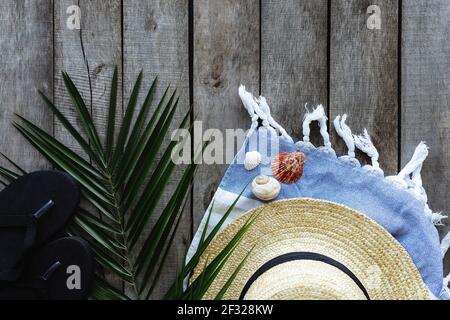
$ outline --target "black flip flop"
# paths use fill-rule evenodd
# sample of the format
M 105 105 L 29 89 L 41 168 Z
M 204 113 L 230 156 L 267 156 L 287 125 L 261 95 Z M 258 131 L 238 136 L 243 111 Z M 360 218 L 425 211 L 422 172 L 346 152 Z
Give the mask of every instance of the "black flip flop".
M 0 282 L 9 282 L 17 280 L 21 273 L 23 265 L 23 261 L 30 249 L 41 246 L 59 231 L 63 229 L 79 204 L 80 196 L 80 189 L 76 180 L 64 173 L 56 171 L 39 171 L 22 176 L 5 188 L 0 194 Z
M 89 247 L 81 238 L 75 237 L 69 237 L 57 240 L 45 246 L 30 258 L 19 280 L 8 287 L 0 290 L 0 300 L 82 300 L 88 297 L 92 284 L 95 264 L 93 256 Z

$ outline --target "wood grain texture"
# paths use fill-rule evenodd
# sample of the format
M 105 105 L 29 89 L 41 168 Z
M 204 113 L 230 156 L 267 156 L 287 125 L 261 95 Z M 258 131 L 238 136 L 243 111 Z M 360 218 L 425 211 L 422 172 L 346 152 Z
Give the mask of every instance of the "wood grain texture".
M 161 97 L 166 87 L 170 84 L 172 89 L 177 89 L 180 98 L 179 107 L 174 119 L 174 124 L 170 130 L 171 131 L 177 127 L 182 117 L 189 108 L 189 63 L 188 40 L 188 1 L 182 0 L 138 0 L 134 1 L 125 1 L 123 10 L 124 14 L 124 97 L 127 104 L 134 83 L 140 71 L 144 71 L 144 79 L 138 106 L 142 105 L 143 100 L 152 80 L 158 75 L 158 85 L 155 97 L 155 104 Z M 180 269 L 191 235 L 191 222 L 190 205 L 187 205 L 178 233 L 161 275 L 159 285 L 155 290 L 152 298 L 161 298 L 175 279 L 176 273 Z M 172 195 L 184 169 L 184 166 L 180 166 L 173 175 L 160 202 L 160 206 L 154 213 L 155 220 Z M 136 247 L 140 249 L 139 243 L 143 243 L 149 232 L 144 232 Z M 164 150 L 165 144 L 160 150 Z
M 14 113 L 19 114 L 51 133 L 53 126 L 52 118 L 38 94 L 37 89 L 41 90 L 52 98 L 53 92 L 52 70 L 53 60 L 53 13 L 52 0 L 31 0 L 25 1 L 5 0 L 0 2 L 0 53 L 1 58 L 0 71 L 0 100 L 2 105 L 0 109 L 0 150 L 28 170 L 36 170 L 50 167 L 48 163 L 39 154 L 19 133 L 12 125 L 12 121 L 15 120 Z M 0 165 L 8 165 L 1 158 Z
M 249 91 L 257 94 L 259 90 L 259 67 L 260 63 L 259 40 L 259 17 L 260 9 L 258 0 L 229 0 L 219 1 L 199 0 L 194 2 L 194 110 L 198 119 L 202 121 L 203 132 L 211 128 L 218 129 L 225 135 L 225 129 L 235 129 L 240 128 L 246 131 L 250 126 L 251 122 L 239 99 L 238 88 L 241 83 L 245 85 Z M 209 165 L 203 164 L 200 169 L 194 183 L 194 200 L 193 205 L 194 229 L 195 231 L 222 177 L 227 165 Z
M 327 109 L 327 72 L 328 0 L 308 0 L 304 1 L 290 0 L 263 0 L 261 10 L 261 94 L 266 97 L 274 115 L 294 139 L 302 140 L 302 127 L 303 117 L 306 111 L 305 104 L 312 107 L 322 103 Z M 317 144 L 323 144 L 316 129 L 311 136 L 313 142 Z
M 93 0 L 95 1 L 80 0 L 76 2 L 81 10 L 81 33 L 86 56 L 89 62 L 92 85 L 92 105 L 90 94 L 87 69 L 84 62 L 80 38 L 80 30 L 70 30 L 67 26 L 67 20 L 70 15 L 66 10 L 75 2 L 70 0 L 55 1 L 55 105 L 61 108 L 64 114 L 74 123 L 78 123 L 75 110 L 66 91 L 61 75 L 62 70 L 67 72 L 81 93 L 87 106 L 91 108 L 93 120 L 98 127 L 99 135 L 103 140 L 108 110 L 110 88 L 114 67 L 118 66 L 121 75 L 121 4 L 120 0 L 109 1 Z M 66 130 L 55 120 L 55 136 L 76 150 L 80 150 L 79 146 L 69 137 Z M 119 87 L 117 100 L 120 105 L 122 100 L 120 87 Z
M 402 71 L 401 140 L 402 144 L 401 153 L 401 161 L 403 166 L 410 160 L 415 148 L 422 140 L 426 141 L 430 148 L 430 154 L 423 167 L 422 174 L 425 188 L 428 194 L 430 207 L 435 211 L 442 211 L 446 214 L 450 214 L 450 200 L 448 195 L 450 188 L 450 107 L 450 25 L 449 21 L 450 13 L 450 8 L 447 1 L 440 0 L 430 1 L 403 1 L 402 60 Z M 450 258 L 448 254 L 445 263 L 447 273 L 450 265 Z M 445 226 L 441 230 L 442 236 L 450 228 Z
M 450 184 L 450 8 L 447 0 L 407 0 L 401 2 L 402 30 L 398 29 L 400 0 L 194 0 L 193 61 L 193 88 L 189 87 L 189 0 L 0 0 L 0 99 L 0 150 L 15 159 L 27 170 L 49 168 L 49 164 L 20 135 L 11 125 L 14 112 L 19 113 L 46 130 L 77 152 L 82 151 L 47 110 L 35 90 L 42 89 L 80 130 L 75 110 L 67 94 L 60 74 L 63 69 L 70 74 L 89 106 L 103 139 L 113 67 L 119 66 L 119 105 L 127 104 L 135 80 L 140 70 L 144 71 L 143 90 L 148 88 L 154 77 L 159 76 L 157 100 L 168 83 L 179 90 L 181 108 L 176 119 L 189 107 L 189 88 L 193 92 L 194 112 L 203 125 L 203 132 L 210 128 L 220 129 L 224 135 L 226 129 L 248 129 L 251 123 L 237 95 L 238 84 L 244 84 L 250 92 L 266 96 L 275 117 L 295 139 L 301 139 L 301 126 L 305 102 L 311 107 L 321 102 L 328 110 L 331 122 L 337 114 L 348 113 L 350 126 L 356 134 L 367 128 L 379 150 L 381 165 L 387 174 L 396 173 L 399 165 L 406 165 L 419 141 L 425 140 L 430 146 L 430 156 L 423 167 L 423 178 L 432 210 L 450 214 L 450 201 L 448 195 Z M 185 249 L 228 166 L 224 165 L 202 165 L 194 183 L 193 206 L 188 208 L 159 287 L 152 298 L 160 298 L 171 283 L 184 255 Z M 90 65 L 93 93 L 91 106 L 87 75 L 80 44 L 80 31 L 67 29 L 67 8 L 75 3 L 80 5 L 83 43 Z M 381 8 L 382 30 L 369 30 L 366 26 L 369 5 L 377 5 Z M 342 142 L 331 128 L 332 143 L 339 154 L 347 152 Z M 161 203 L 167 202 L 183 168 L 179 167 Z M 114 277 L 107 276 L 112 283 L 129 293 L 128 288 Z M 314 144 L 321 143 L 315 127 Z M 398 60 L 400 31 L 401 35 L 401 61 Z M 450 265 L 450 253 L 445 262 L 447 273 Z M 119 107 L 117 127 L 124 111 Z M 446 233 L 450 227 L 441 227 L 441 234 Z M 142 89 L 139 103 L 145 95 Z
M 348 122 L 354 133 L 361 133 L 363 128 L 367 128 L 380 154 L 380 164 L 387 175 L 397 173 L 398 163 L 398 1 L 388 0 L 337 0 L 331 2 L 330 85 L 330 121 L 334 120 L 337 115 L 346 113 L 350 116 Z M 370 5 L 377 5 L 381 10 L 381 30 L 368 30 L 367 21 L 370 15 L 366 11 Z M 331 130 L 332 141 L 338 154 L 346 153 L 345 145 L 333 130 Z
M 54 59 L 55 73 L 55 88 L 54 103 L 76 128 L 83 134 L 76 111 L 65 88 L 61 72 L 66 71 L 75 83 L 90 111 L 100 137 L 104 141 L 108 112 L 110 91 L 114 67 L 119 66 L 119 75 L 121 75 L 122 46 L 121 41 L 121 1 L 81 0 L 74 2 L 81 8 L 81 35 L 84 46 L 85 53 L 89 63 L 92 86 L 92 104 L 87 71 L 82 52 L 80 37 L 80 30 L 70 30 L 67 26 L 67 20 L 70 15 L 66 12 L 68 7 L 75 3 L 71 0 L 55 1 L 55 55 Z M 54 136 L 72 149 L 84 156 L 80 147 L 59 122 L 56 118 Z M 118 108 L 116 126 L 120 126 L 122 97 L 121 82 L 121 77 L 119 77 L 119 83 L 117 100 Z M 121 290 L 123 286 L 122 281 L 115 276 L 106 274 L 108 281 Z M 87 203 L 81 204 L 88 208 Z

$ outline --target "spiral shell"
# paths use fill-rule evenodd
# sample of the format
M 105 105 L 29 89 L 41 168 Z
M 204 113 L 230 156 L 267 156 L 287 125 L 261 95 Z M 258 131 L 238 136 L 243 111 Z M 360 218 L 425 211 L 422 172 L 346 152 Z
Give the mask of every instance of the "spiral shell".
M 281 190 L 281 186 L 279 182 L 273 178 L 266 176 L 258 176 L 253 180 L 252 185 L 252 190 L 254 195 L 261 200 L 265 201 L 269 201 L 277 198 Z
M 272 165 L 272 173 L 275 178 L 279 181 L 286 184 L 291 184 L 296 182 L 303 176 L 304 162 L 306 161 L 306 157 L 303 153 L 299 151 L 294 152 L 290 153 L 285 152 L 280 154 L 273 160 Z
M 253 151 L 251 152 L 247 152 L 245 158 L 244 162 L 244 166 L 246 170 L 250 171 L 254 169 L 261 163 L 262 159 L 262 158 L 261 154 L 257 151 Z

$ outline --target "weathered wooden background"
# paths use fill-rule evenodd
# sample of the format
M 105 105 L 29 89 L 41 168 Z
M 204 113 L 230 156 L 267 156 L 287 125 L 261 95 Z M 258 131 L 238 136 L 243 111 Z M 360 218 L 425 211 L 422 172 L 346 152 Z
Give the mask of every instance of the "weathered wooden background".
M 381 153 L 381 164 L 387 174 L 393 174 L 409 160 L 417 144 L 424 139 L 432 149 L 423 169 L 423 176 L 432 209 L 450 213 L 450 49 L 450 3 L 446 0 L 125 0 L 1 0 L 0 8 L 0 149 L 28 169 L 44 168 L 48 165 L 20 136 L 11 126 L 14 112 L 21 113 L 67 143 L 72 144 L 67 135 L 42 105 L 36 93 L 37 88 L 44 90 L 67 115 L 74 112 L 63 87 L 60 71 L 67 70 L 88 98 L 89 93 L 80 45 L 80 31 L 66 28 L 67 7 L 76 3 L 81 9 L 81 28 L 85 51 L 90 63 L 94 89 L 92 114 L 100 124 L 105 118 L 109 86 L 114 66 L 118 65 L 122 75 L 120 101 L 127 103 L 133 81 L 143 68 L 147 87 L 155 75 L 159 75 L 161 89 L 169 82 L 180 89 L 182 105 L 192 104 L 198 119 L 203 121 L 203 128 L 248 128 L 249 120 L 237 96 L 238 84 L 243 83 L 252 91 L 266 96 L 275 116 L 295 138 L 300 138 L 301 124 L 305 104 L 323 103 L 331 118 L 345 112 L 351 115 L 349 123 L 356 132 L 367 127 Z M 198 223 L 225 169 L 225 165 L 203 166 L 195 182 L 192 205 L 165 274 L 167 279 L 171 278 Z M 369 30 L 366 26 L 369 5 L 378 5 L 381 10 L 381 30 Z M 332 129 L 331 136 L 338 151 L 343 152 L 344 148 Z

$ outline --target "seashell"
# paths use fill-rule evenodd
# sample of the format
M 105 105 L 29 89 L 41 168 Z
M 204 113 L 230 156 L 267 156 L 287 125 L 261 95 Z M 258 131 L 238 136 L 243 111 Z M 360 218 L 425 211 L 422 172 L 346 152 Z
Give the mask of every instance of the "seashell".
M 266 201 L 272 200 L 278 197 L 281 189 L 281 185 L 278 181 L 271 177 L 261 175 L 255 178 L 252 183 L 252 190 L 254 195 L 261 200 Z
M 262 158 L 261 154 L 257 151 L 253 151 L 251 152 L 247 152 L 245 158 L 244 162 L 244 166 L 246 170 L 250 171 L 254 169 L 261 163 L 262 159 Z
M 299 151 L 294 152 L 290 153 L 285 152 L 280 154 L 273 160 L 272 165 L 272 173 L 275 178 L 279 181 L 286 184 L 290 184 L 294 183 L 300 179 L 303 175 L 304 163 L 306 161 L 306 157 L 303 153 Z

